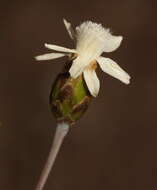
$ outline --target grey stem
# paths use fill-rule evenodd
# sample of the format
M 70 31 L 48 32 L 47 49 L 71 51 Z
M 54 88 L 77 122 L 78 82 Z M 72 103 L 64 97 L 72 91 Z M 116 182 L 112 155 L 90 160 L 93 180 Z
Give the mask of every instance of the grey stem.
M 65 123 L 61 123 L 57 126 L 54 138 L 50 152 L 44 168 L 42 172 L 37 185 L 35 189 L 36 190 L 43 190 L 45 184 L 49 174 L 53 165 L 58 152 L 59 152 L 59 150 L 63 141 L 64 137 L 65 137 L 69 130 L 69 125 Z

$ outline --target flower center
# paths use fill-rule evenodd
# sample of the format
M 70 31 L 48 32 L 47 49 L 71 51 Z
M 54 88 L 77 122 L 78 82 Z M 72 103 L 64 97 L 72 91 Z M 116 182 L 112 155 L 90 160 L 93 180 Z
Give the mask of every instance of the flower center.
M 97 66 L 97 64 L 96 60 L 94 60 L 90 62 L 88 67 L 86 67 L 90 70 L 96 70 Z

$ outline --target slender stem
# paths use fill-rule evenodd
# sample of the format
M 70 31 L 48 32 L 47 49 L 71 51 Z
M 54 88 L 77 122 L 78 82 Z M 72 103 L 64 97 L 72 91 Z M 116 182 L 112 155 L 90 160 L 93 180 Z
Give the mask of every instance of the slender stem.
M 58 152 L 60 148 L 64 138 L 68 132 L 69 128 L 69 125 L 65 123 L 61 123 L 57 126 L 54 138 L 50 152 L 44 168 L 42 172 L 37 185 L 35 190 L 43 190 L 45 184 L 49 174 L 53 165 Z

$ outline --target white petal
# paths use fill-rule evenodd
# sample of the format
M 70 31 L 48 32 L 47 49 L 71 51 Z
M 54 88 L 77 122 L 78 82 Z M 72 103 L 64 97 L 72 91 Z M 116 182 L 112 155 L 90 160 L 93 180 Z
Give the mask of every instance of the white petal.
M 82 57 L 78 56 L 73 62 L 71 67 L 69 71 L 70 74 L 72 78 L 76 78 L 80 75 L 81 75 L 86 66 L 90 63 L 90 60 L 85 58 L 87 57 L 85 56 L 86 57 Z
M 76 78 L 82 73 L 83 69 L 79 59 L 79 57 L 74 60 L 70 69 L 69 72 L 72 78 Z
M 123 38 L 122 36 L 113 36 L 112 34 L 108 33 L 108 36 L 107 34 L 104 46 L 104 52 L 111 52 L 117 49 L 120 45 Z
M 111 59 L 110 58 L 106 58 L 99 56 L 101 57 L 97 58 L 97 60 L 102 70 L 108 74 L 114 77 L 115 78 L 119 79 L 121 81 L 126 84 L 129 84 L 130 82 L 130 78 L 131 78 L 118 64 Z
M 64 18 L 63 20 L 64 24 L 66 28 L 71 39 L 75 39 L 75 33 L 71 25 L 71 23 L 67 22 Z
M 58 53 L 47 53 L 49 54 L 45 54 L 37 56 L 35 58 L 37 61 L 48 60 L 59 58 L 67 55 L 68 54 Z
M 87 69 L 85 71 L 84 69 L 83 75 L 84 73 L 84 78 L 87 85 L 88 89 L 92 96 L 96 97 L 98 94 L 100 87 L 100 83 L 95 71 L 96 70 Z
M 57 45 L 49 44 L 45 44 L 45 47 L 49 49 L 62 52 L 71 53 L 76 53 L 76 50 L 75 49 L 71 49 L 63 47 Z

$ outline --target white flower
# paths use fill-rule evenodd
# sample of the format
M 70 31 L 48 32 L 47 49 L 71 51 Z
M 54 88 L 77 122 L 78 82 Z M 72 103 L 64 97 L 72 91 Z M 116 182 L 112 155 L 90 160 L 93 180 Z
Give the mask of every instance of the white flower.
M 66 28 L 72 40 L 76 40 L 76 49 L 71 49 L 55 45 L 45 44 L 46 48 L 57 51 L 63 53 L 50 53 L 42 55 L 36 57 L 36 60 L 47 60 L 54 59 L 65 56 L 70 56 L 73 54 L 77 55 L 76 59 L 73 60 L 73 63 L 69 71 L 72 78 L 76 78 L 83 73 L 84 78 L 88 88 L 92 96 L 96 97 L 98 94 L 100 86 L 100 83 L 95 71 L 98 63 L 102 70 L 115 78 L 119 79 L 121 81 L 126 84 L 129 84 L 130 80 L 130 76 L 115 62 L 112 59 L 103 57 L 100 55 L 104 52 L 111 52 L 117 49 L 120 45 L 122 40 L 122 36 L 114 36 L 110 33 L 109 29 L 104 28 L 101 24 L 94 23 L 90 21 L 83 22 L 81 25 L 76 27 L 75 32 L 70 23 L 63 19 Z

